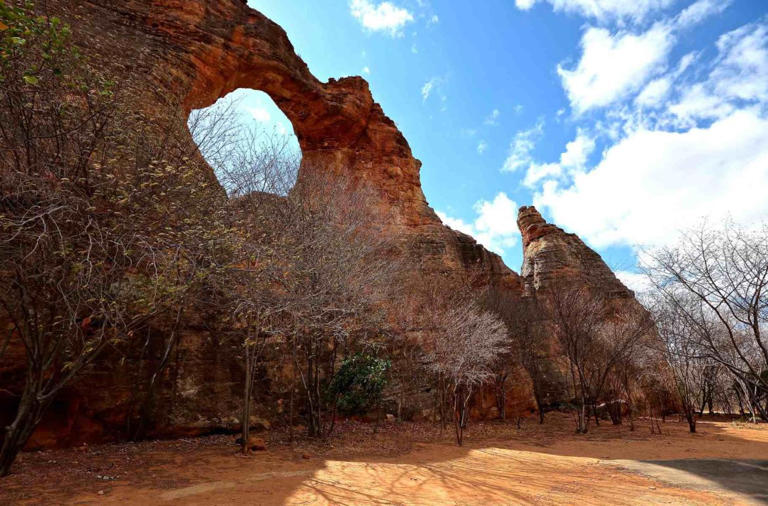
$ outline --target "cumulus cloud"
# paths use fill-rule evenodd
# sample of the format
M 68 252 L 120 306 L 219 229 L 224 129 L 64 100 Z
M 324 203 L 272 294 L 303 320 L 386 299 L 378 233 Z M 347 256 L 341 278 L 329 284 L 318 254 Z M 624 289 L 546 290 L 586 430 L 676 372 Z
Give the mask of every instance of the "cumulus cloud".
M 706 63 L 704 51 L 688 53 L 668 71 L 651 79 L 642 87 L 624 97 L 592 127 L 607 143 L 596 166 L 589 167 L 588 159 L 595 146 L 593 138 L 576 139 L 567 146 L 558 163 L 531 164 L 523 182 L 535 189 L 533 201 L 559 224 L 577 233 L 597 247 L 620 245 L 658 246 L 674 242 L 681 230 L 693 226 L 705 217 L 716 221 L 728 217 L 739 223 L 760 222 L 768 213 L 768 131 L 768 22 L 749 23 L 722 35 L 717 40 L 717 54 Z M 699 1 L 684 11 L 675 19 L 689 19 L 691 23 L 720 8 L 709 2 Z M 569 171 L 566 163 L 579 168 Z
M 482 155 L 487 149 L 488 147 L 488 143 L 484 140 L 482 140 L 478 143 L 477 148 L 477 152 Z
M 438 215 L 444 223 L 454 229 L 472 236 L 481 244 L 489 250 L 501 255 L 505 253 L 507 249 L 516 245 L 519 240 L 519 232 L 516 221 L 518 207 L 517 203 L 509 198 L 504 192 L 499 192 L 492 201 L 480 200 L 474 206 L 476 217 L 471 224 L 459 219 L 451 217 L 444 213 L 437 211 Z
M 768 22 L 765 18 L 722 34 L 715 44 L 716 53 L 700 47 L 675 61 L 670 58 L 677 39 L 687 29 L 728 8 L 733 0 L 689 0 L 686 7 L 641 25 L 619 24 L 619 28 L 588 26 L 583 30 L 579 60 L 558 66 L 558 73 L 575 114 L 569 119 L 583 128 L 563 150 L 559 160 L 545 163 L 531 159 L 537 137 L 522 131 L 512 144 L 506 170 L 526 170 L 523 183 L 533 190 L 533 203 L 563 227 L 580 235 L 596 248 L 625 245 L 654 247 L 675 242 L 680 231 L 695 225 L 705 218 L 717 222 L 728 217 L 741 225 L 764 221 L 768 215 L 768 90 Z M 617 275 L 630 288 L 641 292 L 647 285 L 644 276 L 629 269 L 618 269 Z M 537 0 L 567 11 L 566 0 Z M 600 152 L 593 164 L 589 162 L 599 143 Z M 615 15 L 614 19 L 635 19 L 632 15 Z M 598 14 L 588 15 L 600 22 Z
M 607 29 L 591 27 L 584 32 L 581 41 L 582 55 L 576 67 L 570 70 L 558 64 L 557 71 L 573 108 L 579 113 L 592 109 L 609 105 L 640 89 L 647 80 L 663 69 L 674 42 L 674 36 L 669 25 L 662 23 L 656 23 L 646 32 L 638 34 L 623 31 L 612 35 Z
M 522 10 L 528 10 L 537 3 L 544 2 L 551 4 L 554 11 L 580 15 L 604 23 L 611 21 L 631 21 L 638 22 L 643 20 L 652 12 L 661 10 L 672 5 L 676 0 L 516 0 L 515 5 Z
M 533 161 L 532 152 L 536 145 L 536 141 L 540 138 L 543 133 L 544 124 L 543 120 L 539 120 L 535 126 L 527 130 L 518 132 L 510 145 L 510 149 L 509 154 L 502 167 L 502 171 L 514 172 L 530 165 Z
M 577 233 L 598 247 L 619 244 L 660 245 L 674 240 L 679 230 L 693 225 L 703 217 L 721 219 L 728 215 L 738 222 L 760 221 L 768 212 L 768 201 L 764 197 L 768 192 L 768 121 L 752 108 L 736 111 L 704 128 L 693 128 L 684 132 L 640 129 L 624 138 L 605 152 L 602 160 L 593 171 L 577 174 L 571 187 L 563 187 L 555 180 L 548 180 L 534 197 L 535 204 L 548 211 L 556 222 Z
M 560 156 L 560 165 L 569 169 L 580 169 L 586 164 L 588 156 L 591 154 L 595 147 L 595 141 L 582 130 L 579 130 L 575 139 L 566 145 L 566 151 Z
M 522 184 L 532 188 L 536 186 L 541 180 L 549 178 L 559 178 L 564 175 L 572 176 L 576 173 L 584 170 L 588 158 L 595 148 L 595 140 L 582 130 L 578 130 L 576 138 L 567 144 L 565 150 L 560 156 L 559 163 L 531 163 Z
M 351 13 L 361 24 L 365 28 L 371 31 L 378 32 L 384 32 L 394 37 L 401 35 L 403 27 L 408 23 L 414 21 L 414 17 L 412 13 L 406 9 L 399 7 L 388 1 L 386 1 L 376 4 L 368 0 L 351 0 L 349 4 Z

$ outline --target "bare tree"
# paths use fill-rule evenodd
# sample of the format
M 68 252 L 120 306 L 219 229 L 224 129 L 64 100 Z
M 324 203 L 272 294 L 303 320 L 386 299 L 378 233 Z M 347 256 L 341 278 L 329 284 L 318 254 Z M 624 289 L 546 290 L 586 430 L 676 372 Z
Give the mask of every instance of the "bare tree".
M 506 327 L 500 319 L 490 312 L 482 309 L 476 302 L 466 298 L 460 298 L 451 301 L 435 309 L 432 318 L 432 327 L 428 341 L 423 344 L 425 352 L 425 361 L 428 369 L 437 376 L 439 382 L 444 383 L 452 398 L 453 414 L 457 444 L 461 446 L 463 442 L 464 429 L 468 421 L 468 406 L 473 393 L 478 387 L 491 381 L 494 376 L 493 366 L 508 349 L 508 336 Z
M 305 167 L 298 184 L 290 189 L 297 170 L 295 158 L 284 159 L 285 153 L 273 143 L 268 146 L 270 153 L 243 157 L 239 164 L 230 163 L 226 168 L 228 180 L 233 182 L 230 191 L 238 217 L 237 229 L 241 242 L 237 272 L 242 273 L 250 288 L 238 289 L 239 306 L 246 305 L 272 317 L 257 319 L 263 323 L 269 321 L 274 326 L 253 331 L 283 335 L 284 356 L 291 362 L 305 397 L 308 430 L 311 436 L 325 436 L 332 429 L 335 412 L 334 402 L 329 402 L 324 390 L 335 372 L 339 356 L 358 345 L 357 340 L 376 336 L 386 329 L 382 301 L 397 288 L 396 278 L 400 268 L 400 255 L 380 231 L 366 203 L 371 197 L 364 185 L 348 181 L 341 181 L 328 171 Z
M 111 83 L 84 72 L 82 65 L 68 47 L 68 33 L 56 20 L 42 21 L 23 10 L 0 5 L 1 20 L 9 22 L 10 35 L 29 33 L 17 45 L 8 37 L 2 37 L 3 68 L 0 92 L 0 186 L 0 307 L 9 330 L 2 350 L 16 339 L 25 347 L 27 362 L 25 384 L 13 422 L 5 430 L 0 458 L 0 476 L 7 475 L 19 450 L 23 447 L 57 393 L 93 361 L 113 341 L 125 337 L 143 321 L 126 313 L 124 272 L 131 264 L 124 251 L 139 241 L 135 237 L 113 234 L 108 223 L 93 218 L 98 205 L 108 208 L 110 192 L 103 178 L 92 179 L 90 157 L 105 143 L 104 129 L 113 110 Z M 55 62 L 50 64 L 42 54 L 47 45 L 55 47 Z M 72 108 L 61 108 L 66 92 Z M 66 68 L 67 74 L 60 78 L 57 64 Z M 64 90 L 71 84 L 77 85 L 74 92 Z
M 544 422 L 544 393 L 547 369 L 547 365 L 550 360 L 544 348 L 546 341 L 540 333 L 542 322 L 541 312 L 538 306 L 536 299 L 531 297 L 521 298 L 507 292 L 494 291 L 486 297 L 486 306 L 499 315 L 505 323 L 510 337 L 510 350 L 511 356 L 503 363 L 507 366 L 500 371 L 508 371 L 509 363 L 515 361 L 522 365 L 530 378 L 540 424 Z
M 595 401 L 593 393 L 601 381 L 601 367 L 596 366 L 603 361 L 599 357 L 602 353 L 599 335 L 605 315 L 605 305 L 603 300 L 582 287 L 570 286 L 560 289 L 552 289 L 548 295 L 551 306 L 553 321 L 559 343 L 568 360 L 575 397 L 579 403 L 577 415 L 577 432 L 584 433 L 588 432 L 589 414 L 587 410 L 589 405 L 594 405 Z
M 631 427 L 633 427 L 632 381 L 631 376 L 640 367 L 647 366 L 647 360 L 642 355 L 647 345 L 656 341 L 653 320 L 649 312 L 639 305 L 621 304 L 607 312 L 605 321 L 602 326 L 601 339 L 603 351 L 602 358 L 603 375 L 607 370 L 607 375 L 602 377 L 597 384 L 593 394 L 596 400 L 600 400 L 607 384 L 613 377 L 620 387 L 613 389 L 611 397 L 602 400 L 609 410 L 613 423 L 621 423 L 621 413 L 623 405 L 628 409 Z
M 696 432 L 696 402 L 700 387 L 709 365 L 709 361 L 701 348 L 691 336 L 692 330 L 690 326 L 691 322 L 684 311 L 680 310 L 676 302 L 672 302 L 660 296 L 652 306 L 653 313 L 662 345 L 661 352 L 673 375 L 674 381 L 674 388 L 691 433 Z
M 116 95 L 116 84 L 92 70 L 71 45 L 68 28 L 55 18 L 34 17 L 24 10 L 0 6 L 11 36 L 16 33 L 28 38 L 3 37 L 1 51 L 11 57 L 4 59 L 0 102 L 0 317 L 9 333 L 1 349 L 16 345 L 25 349 L 26 363 L 25 380 L 14 419 L 6 429 L 0 456 L 0 476 L 5 474 L 59 392 L 83 374 L 105 349 L 119 349 L 155 318 L 171 313 L 187 292 L 189 265 L 203 265 L 204 248 L 189 256 L 181 238 L 194 236 L 207 246 L 212 237 L 206 225 L 216 221 L 216 213 L 206 207 L 195 220 L 185 202 L 216 206 L 218 194 L 197 177 L 201 170 L 182 156 L 189 146 L 170 146 L 165 139 L 149 139 L 143 134 L 151 122 Z
M 639 307 L 635 308 L 614 303 L 582 286 L 567 286 L 560 289 L 552 289 L 548 295 L 557 336 L 563 351 L 568 359 L 571 377 L 579 404 L 577 419 L 577 431 L 585 434 L 588 430 L 589 417 L 586 408 L 591 407 L 595 422 L 599 424 L 597 405 L 601 400 L 610 376 L 630 360 L 635 349 L 652 328 L 651 321 L 646 311 Z
M 745 231 L 730 222 L 725 222 L 721 230 L 714 230 L 705 224 L 682 234 L 678 244 L 647 253 L 646 267 L 654 288 L 675 308 L 675 314 L 685 319 L 690 339 L 694 341 L 698 353 L 727 369 L 740 385 L 744 386 L 742 392 L 762 419 L 768 420 L 768 344 L 765 333 L 768 316 L 768 229 L 764 226 Z

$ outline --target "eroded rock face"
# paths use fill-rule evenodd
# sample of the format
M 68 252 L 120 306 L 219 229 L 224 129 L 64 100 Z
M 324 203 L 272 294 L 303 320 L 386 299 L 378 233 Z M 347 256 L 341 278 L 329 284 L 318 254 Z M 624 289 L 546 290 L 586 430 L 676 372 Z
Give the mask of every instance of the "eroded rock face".
M 47 12 L 57 14 L 72 26 L 76 39 L 93 62 L 121 78 L 121 87 L 146 112 L 163 116 L 207 106 L 237 88 L 251 88 L 267 92 L 292 123 L 304 156 L 298 181 L 315 171 L 326 171 L 355 184 L 364 184 L 375 191 L 370 205 L 386 234 L 408 245 L 409 251 L 424 271 L 469 273 L 475 282 L 512 294 L 511 300 L 547 289 L 553 279 L 577 278 L 623 297 L 632 297 L 597 255 L 576 237 L 546 223 L 534 208 L 522 208 L 518 221 L 523 237 L 525 259 L 522 278 L 470 237 L 444 226 L 424 198 L 419 177 L 421 163 L 415 159 L 405 138 L 372 97 L 367 82 L 358 76 L 320 82 L 311 74 L 280 27 L 239 0 L 47 0 Z M 217 345 L 216 336 L 191 327 L 163 397 L 169 406 L 163 424 L 151 434 L 161 436 L 177 436 L 235 427 L 237 419 L 239 372 L 233 362 L 233 351 Z M 33 446 L 53 446 L 114 439 L 122 433 L 130 403 L 130 378 L 108 368 L 97 371 L 65 392 L 33 441 Z M 529 383 L 521 379 L 508 389 L 507 413 L 511 416 L 530 410 L 533 404 Z M 494 405 L 484 394 L 474 410 L 477 417 L 488 417 Z M 0 368 L 0 378 L 21 378 L 18 368 Z M 0 408 L 11 406 L 14 399 L 0 397 Z M 553 387 L 552 400 L 562 394 Z
M 322 83 L 312 75 L 304 61 L 298 56 L 283 29 L 241 0 L 87 0 L 80 2 L 48 0 L 48 8 L 70 23 L 77 39 L 91 58 L 120 78 L 121 89 L 135 96 L 138 104 L 149 113 L 163 114 L 171 108 L 182 108 L 185 117 L 192 109 L 205 107 L 239 87 L 266 92 L 292 123 L 303 154 L 299 181 L 314 171 L 330 172 L 354 184 L 366 184 L 378 198 L 369 204 L 392 237 L 405 238 L 418 254 L 427 256 L 435 269 L 463 269 L 469 261 L 472 267 L 493 274 L 492 278 L 510 287 L 519 284 L 517 275 L 505 266 L 498 256 L 472 244 L 472 240 L 445 227 L 427 203 L 420 184 L 420 161 L 414 158 L 407 142 L 394 123 L 373 99 L 367 82 L 360 77 L 347 77 Z
M 557 226 L 547 223 L 534 206 L 519 208 L 518 225 L 523 239 L 524 257 L 522 273 L 524 292 L 529 295 L 543 292 L 566 283 L 584 284 L 610 298 L 633 298 L 634 294 L 624 286 L 598 254 L 590 248 L 576 235 L 567 233 Z

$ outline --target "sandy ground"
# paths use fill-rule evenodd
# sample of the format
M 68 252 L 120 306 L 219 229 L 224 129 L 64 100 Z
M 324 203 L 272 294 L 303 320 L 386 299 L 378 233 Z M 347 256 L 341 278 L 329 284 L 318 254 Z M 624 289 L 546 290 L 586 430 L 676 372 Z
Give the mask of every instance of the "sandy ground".
M 250 504 L 756 504 L 768 504 L 768 425 L 754 426 L 723 421 L 701 421 L 697 435 L 688 434 L 686 424 L 669 420 L 663 427 L 664 435 L 651 435 L 646 422 L 640 420 L 636 431 L 604 424 L 584 436 L 573 434 L 573 422 L 567 415 L 551 414 L 543 427 L 527 420 L 519 430 L 512 424 L 490 423 L 472 425 L 464 447 L 459 448 L 429 424 L 389 424 L 373 435 L 371 426 L 349 422 L 342 425 L 334 438 L 322 444 L 303 441 L 288 443 L 283 435 L 272 433 L 269 450 L 249 457 L 238 456 L 230 436 L 25 453 L 13 476 L 0 481 L 0 504 L 176 504 L 209 505 Z

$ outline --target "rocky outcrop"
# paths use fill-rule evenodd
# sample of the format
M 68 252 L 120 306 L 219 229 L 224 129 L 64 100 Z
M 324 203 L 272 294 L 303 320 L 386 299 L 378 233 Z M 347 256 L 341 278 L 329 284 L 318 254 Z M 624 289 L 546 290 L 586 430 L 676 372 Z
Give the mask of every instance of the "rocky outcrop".
M 133 95 L 135 103 L 149 113 L 167 116 L 180 111 L 183 118 L 193 109 L 209 106 L 232 91 L 241 88 L 260 90 L 268 94 L 291 122 L 303 152 L 299 182 L 315 171 L 333 173 L 349 182 L 367 186 L 376 197 L 369 203 L 374 215 L 380 216 L 384 230 L 407 243 L 417 256 L 428 257 L 421 263 L 437 270 L 473 268 L 488 271 L 494 281 L 511 286 L 519 284 L 516 274 L 505 266 L 499 257 L 473 244 L 471 240 L 444 226 L 425 200 L 420 181 L 421 162 L 414 158 L 407 141 L 393 122 L 373 99 L 367 82 L 360 77 L 348 77 L 321 82 L 311 74 L 305 62 L 298 56 L 283 29 L 241 0 L 86 0 L 79 2 L 48 0 L 45 9 L 59 15 L 71 24 L 78 42 L 99 65 L 120 78 L 121 92 Z
M 525 294 L 530 295 L 543 292 L 566 283 L 575 283 L 585 285 L 609 298 L 633 298 L 634 294 L 624 286 L 598 254 L 590 248 L 575 234 L 567 233 L 557 226 L 547 223 L 534 206 L 520 208 L 518 216 L 518 225 L 522 237 L 524 258 L 521 272 Z
M 75 37 L 93 63 L 121 78 L 120 89 L 148 114 L 185 119 L 191 109 L 205 107 L 239 87 L 265 91 L 291 121 L 303 154 L 299 182 L 319 170 L 373 190 L 374 197 L 368 202 L 384 233 L 405 244 L 422 271 L 469 274 L 476 283 L 506 292 L 510 301 L 548 289 L 554 279 L 577 278 L 619 297 L 633 297 L 596 254 L 578 238 L 546 223 L 534 208 L 522 208 L 518 221 L 522 232 L 525 258 L 521 277 L 507 267 L 499 256 L 486 250 L 471 237 L 444 226 L 426 201 L 420 183 L 420 162 L 414 158 L 406 139 L 373 99 L 366 81 L 358 76 L 320 82 L 294 50 L 285 32 L 262 14 L 247 7 L 244 0 L 47 0 L 45 9 L 71 24 Z M 240 374 L 232 364 L 232 351 L 218 346 L 216 335 L 202 328 L 189 328 L 163 398 L 169 406 L 162 425 L 153 435 L 182 435 L 234 427 Z M 126 410 L 130 408 L 130 379 L 111 366 L 105 366 L 63 394 L 32 443 L 40 446 L 65 445 L 84 441 L 109 440 L 124 430 Z M 524 380 L 509 389 L 508 414 L 526 411 L 533 405 L 529 386 Z M 0 377 L 8 384 L 21 378 L 18 368 L 0 368 Z M 14 398 L 0 396 L 0 410 L 8 414 Z M 485 398 L 476 409 L 493 405 Z M 207 177 L 216 180 L 212 170 Z M 489 416 L 487 410 L 476 415 Z

